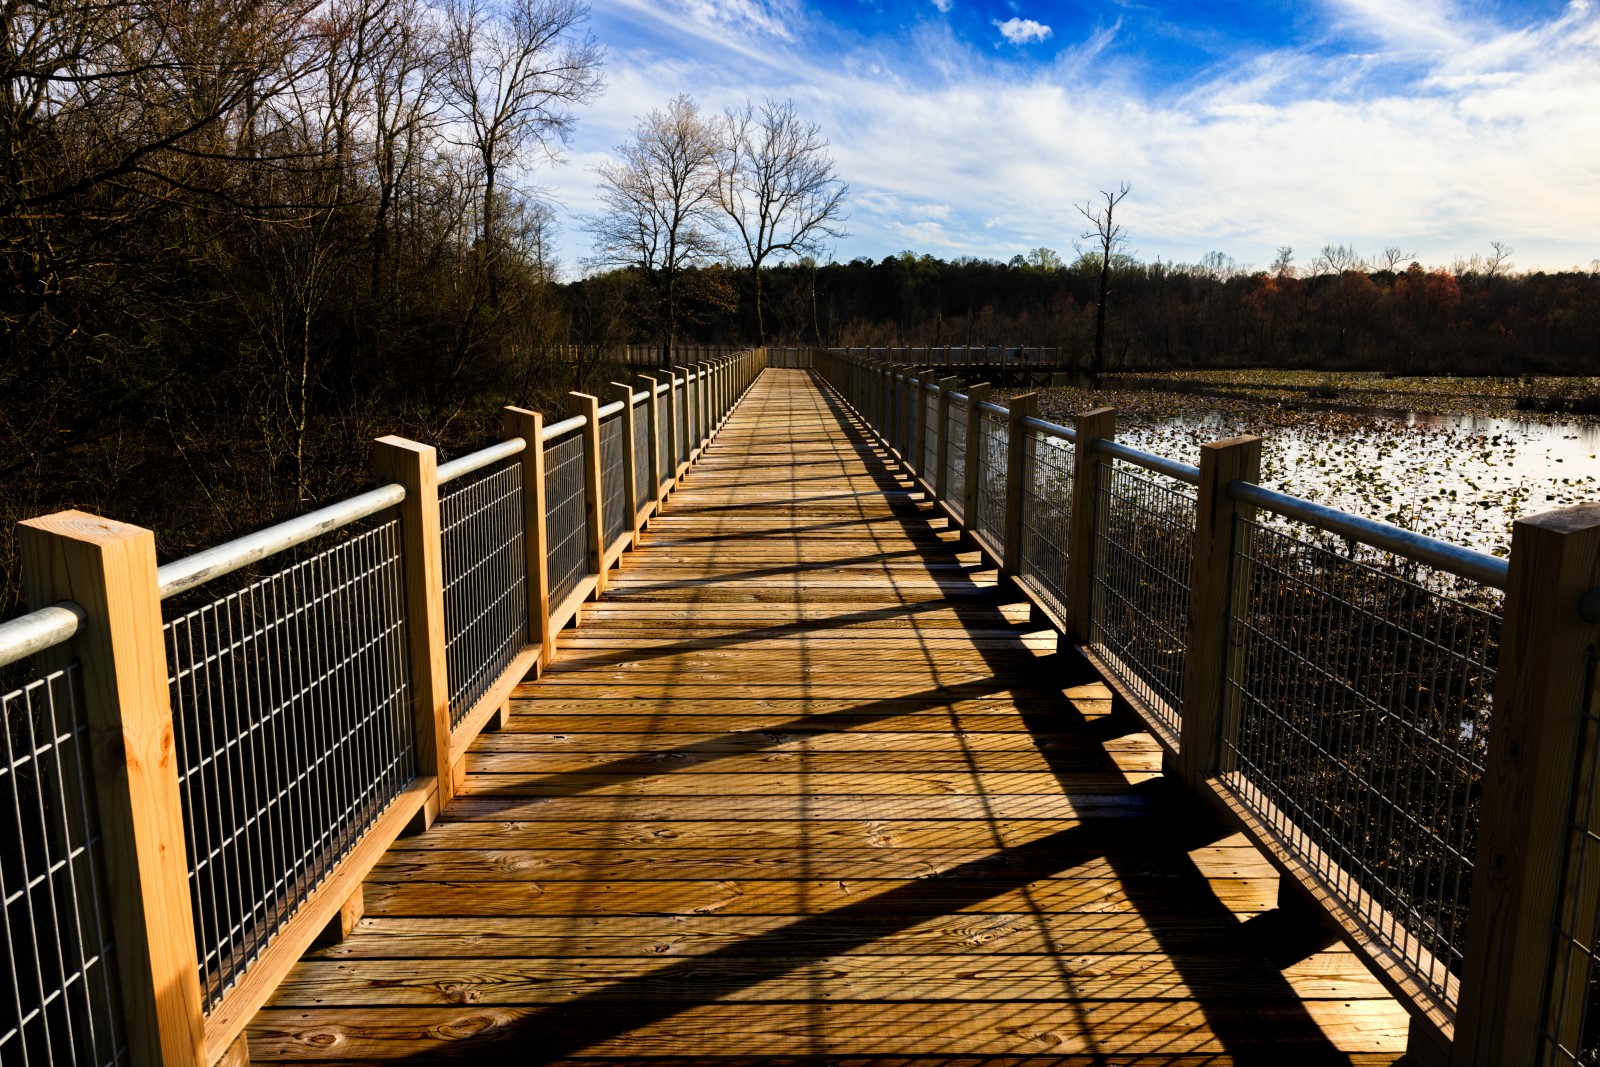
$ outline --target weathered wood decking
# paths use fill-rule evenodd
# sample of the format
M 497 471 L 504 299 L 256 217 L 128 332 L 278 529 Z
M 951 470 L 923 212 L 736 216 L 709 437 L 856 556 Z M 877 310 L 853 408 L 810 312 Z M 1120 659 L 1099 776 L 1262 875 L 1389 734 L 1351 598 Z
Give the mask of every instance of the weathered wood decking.
M 1160 777 L 1158 752 L 1073 654 L 1065 653 L 909 488 L 804 371 L 766 371 L 689 477 L 540 682 L 521 688 L 509 726 L 474 745 L 463 791 L 428 833 L 398 842 L 365 886 L 366 917 L 348 940 L 302 961 L 249 1031 L 253 1060 L 556 1062 L 955 1064 L 1395 1063 L 1405 1044 L 1406 1016 L 1351 954 L 1275 908 L 1277 877 L 1251 846 L 1204 821 Z

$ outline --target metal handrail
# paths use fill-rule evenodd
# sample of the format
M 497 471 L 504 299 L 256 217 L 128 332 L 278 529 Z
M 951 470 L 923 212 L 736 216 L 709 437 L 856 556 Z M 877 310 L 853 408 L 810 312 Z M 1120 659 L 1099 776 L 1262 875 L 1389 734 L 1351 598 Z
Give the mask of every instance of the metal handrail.
M 157 577 L 160 598 L 164 600 L 260 560 L 329 533 L 400 503 L 405 499 L 405 489 L 400 484 L 389 484 L 159 567 Z
M 1502 590 L 1506 588 L 1509 571 L 1509 561 L 1491 555 L 1375 520 L 1363 518 L 1320 504 L 1237 479 L 1227 485 L 1227 492 L 1233 499 L 1259 506 L 1278 514 L 1486 585 Z
M 1021 421 L 1021 425 L 1027 429 L 1032 429 L 1042 433 L 1069 441 L 1076 441 L 1076 429 L 1026 415 Z
M 1002 405 L 989 401 L 980 401 L 977 405 L 978 410 L 992 414 L 1001 417 L 1009 417 L 1009 409 Z
M 649 400 L 651 395 L 649 391 L 643 391 L 632 393 L 631 397 L 632 403 L 636 406 Z
M 526 441 L 520 437 L 515 437 L 438 466 L 437 471 L 437 482 L 442 485 L 454 479 L 465 475 L 521 453 L 526 447 Z
M 602 420 L 619 413 L 623 411 L 624 405 L 622 401 L 614 401 L 602 406 L 598 410 L 598 415 Z
M 579 414 L 544 427 L 541 434 L 541 444 L 546 444 L 570 432 L 581 429 L 586 425 L 587 419 L 585 415 Z
M 62 643 L 72 638 L 86 621 L 87 615 L 83 608 L 74 602 L 65 600 L 0 623 L 0 667 L 8 666 L 36 653 Z
M 1096 438 L 1092 446 L 1093 450 L 1188 484 L 1199 486 L 1199 467 L 1147 452 L 1104 438 Z

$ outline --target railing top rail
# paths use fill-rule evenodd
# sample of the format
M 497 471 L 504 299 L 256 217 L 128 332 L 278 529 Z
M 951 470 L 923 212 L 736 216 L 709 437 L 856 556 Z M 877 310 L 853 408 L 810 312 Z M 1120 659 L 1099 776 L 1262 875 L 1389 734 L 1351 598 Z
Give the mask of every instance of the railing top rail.
M 1076 441 L 1076 433 L 1075 429 L 1034 417 L 1028 416 L 1021 419 L 1021 424 L 1024 428 L 1036 430 L 1047 435 L 1070 441 Z
M 75 635 L 87 617 L 84 610 L 73 601 L 62 601 L 55 604 L 0 623 L 0 667 L 8 666 L 36 653 L 65 642 Z
M 553 423 L 545 426 L 542 431 L 542 443 L 548 443 L 560 437 L 577 430 L 581 430 L 586 424 L 586 416 L 580 414 L 572 416 L 559 422 Z
M 608 403 L 600 407 L 598 410 L 599 417 L 603 420 L 622 412 L 624 408 L 623 402 L 619 400 Z
M 521 453 L 527 446 L 526 440 L 517 436 L 438 466 L 437 473 L 437 482 L 442 485 L 454 479 L 465 475 Z
M 632 394 L 632 403 L 636 406 L 649 401 L 651 395 L 650 391 L 640 391 Z
M 1146 452 L 1105 438 L 1096 438 L 1093 443 L 1094 450 L 1185 483 L 1199 486 L 1199 467 Z
M 159 567 L 157 574 L 160 598 L 166 599 L 285 550 L 329 533 L 402 502 L 405 498 L 405 489 L 397 484 L 389 484 Z
M 1506 588 L 1509 570 L 1507 560 L 1376 520 L 1364 518 L 1244 481 L 1233 481 L 1228 486 L 1228 494 L 1235 499 L 1259 506 L 1278 514 L 1445 571 L 1502 590 Z
M 969 395 L 954 391 L 953 391 L 950 394 L 950 399 L 954 402 L 959 402 L 964 403 L 969 399 Z
M 1001 417 L 1009 417 L 1009 409 L 1003 405 L 989 401 L 980 401 L 977 405 L 978 410 L 992 414 Z

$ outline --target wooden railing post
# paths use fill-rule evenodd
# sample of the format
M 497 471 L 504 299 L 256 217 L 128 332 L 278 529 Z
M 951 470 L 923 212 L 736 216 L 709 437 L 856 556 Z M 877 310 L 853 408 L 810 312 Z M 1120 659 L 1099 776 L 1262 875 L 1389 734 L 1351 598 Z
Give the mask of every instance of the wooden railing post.
M 92 769 L 129 1052 L 138 1067 L 206 1067 L 204 1022 L 195 933 L 188 880 L 181 798 L 152 531 L 75 511 L 66 511 L 21 522 L 19 536 L 25 592 L 32 610 L 70 599 L 83 608 L 85 620 L 72 641 L 37 656 L 41 674 L 79 660 Z
M 1022 423 L 1023 418 L 1038 417 L 1038 394 L 1028 393 L 1011 398 L 1008 402 L 1008 458 L 1006 487 L 1002 570 L 1013 579 L 1022 575 L 1023 528 L 1026 481 L 1027 432 Z
M 399 506 L 413 715 L 418 774 L 436 776 L 436 804 L 425 806 L 420 823 L 425 828 L 454 795 L 450 755 L 450 720 L 443 607 L 443 575 L 439 512 L 436 449 L 392 435 L 374 441 L 372 469 L 380 483 L 399 483 L 407 494 Z
M 976 528 L 980 481 L 982 477 L 983 439 L 978 404 L 988 401 L 993 387 L 987 383 L 977 383 L 969 388 L 966 410 L 967 444 L 963 484 L 963 526 L 969 531 Z
M 948 462 L 950 438 L 950 410 L 953 396 L 960 379 L 946 376 L 938 381 L 939 391 L 935 445 L 935 459 L 936 469 L 929 483 L 933 487 L 937 500 L 946 500 L 948 492 Z
M 1591 658 L 1600 644 L 1600 623 L 1586 621 L 1579 609 L 1585 594 L 1600 586 L 1600 504 L 1588 504 L 1516 521 L 1514 527 L 1489 734 L 1463 971 L 1451 1062 L 1458 1067 L 1537 1063 L 1541 1029 L 1546 1026 L 1571 1049 L 1578 1049 L 1582 999 L 1589 995 L 1587 974 L 1557 974 L 1554 966 L 1582 968 L 1587 960 L 1553 958 L 1557 918 L 1570 921 L 1576 938 L 1592 937 L 1596 904 L 1592 872 L 1564 860 L 1585 835 L 1568 827 L 1591 816 L 1592 793 L 1574 805 L 1575 770 L 1585 712 L 1595 713 Z M 1546 1003 L 1564 994 L 1571 1004 Z
M 543 421 L 542 414 L 511 406 L 502 409 L 502 428 L 506 437 L 521 437 L 528 444 L 519 457 L 523 481 L 524 544 L 527 576 L 526 590 L 531 642 L 541 648 L 538 670 L 542 672 L 552 659 L 554 651 L 554 637 L 549 624 L 549 598 L 547 514 L 544 451 L 542 440 Z
M 1177 770 L 1180 780 L 1194 793 L 1203 794 L 1205 781 L 1218 772 L 1231 717 L 1227 713 L 1227 680 L 1233 673 L 1230 660 L 1242 650 L 1230 638 L 1230 611 L 1244 597 L 1249 577 L 1245 567 L 1234 565 L 1236 520 L 1252 520 L 1255 506 L 1235 501 L 1227 492 L 1232 481 L 1259 482 L 1262 439 L 1251 435 L 1205 443 L 1201 448 L 1196 524 L 1190 575 L 1190 599 Z
M 668 417 L 664 411 L 657 390 L 660 383 L 654 375 L 642 374 L 639 379 L 648 393 L 648 427 L 650 475 L 649 496 L 659 507 L 664 495 L 662 474 L 664 457 L 661 448 L 661 431 L 664 419 Z
M 638 547 L 638 517 L 640 490 L 636 483 L 635 415 L 632 399 L 634 390 L 626 384 L 613 382 L 610 388 L 611 401 L 622 401 L 623 409 L 621 413 L 623 440 L 623 498 L 628 527 L 631 531 L 629 543 L 630 549 Z
M 1068 568 L 1068 602 L 1070 637 L 1075 644 L 1084 645 L 1090 641 L 1095 550 L 1095 532 L 1102 479 L 1109 474 L 1111 460 L 1094 450 L 1095 440 L 1114 440 L 1116 427 L 1116 409 L 1100 408 L 1075 416 L 1073 495 L 1069 521 Z
M 591 395 L 573 392 L 567 394 L 571 414 L 584 416 L 586 423 L 582 432 L 585 444 L 584 475 L 588 537 L 589 571 L 597 579 L 590 599 L 598 600 L 606 587 L 602 481 L 602 462 L 600 438 L 599 399 Z

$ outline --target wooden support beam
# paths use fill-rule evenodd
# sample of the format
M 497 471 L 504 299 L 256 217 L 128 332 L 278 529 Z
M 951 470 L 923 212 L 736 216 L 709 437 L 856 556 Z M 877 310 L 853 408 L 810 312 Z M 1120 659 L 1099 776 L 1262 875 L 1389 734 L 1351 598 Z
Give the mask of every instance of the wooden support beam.
M 506 437 L 520 437 L 529 444 L 518 457 L 522 468 L 523 488 L 524 553 L 527 575 L 526 591 L 530 642 L 541 649 L 537 671 L 550 662 L 554 653 L 554 636 L 550 624 L 550 586 L 547 562 L 548 557 L 547 508 L 544 447 L 542 441 L 543 419 L 541 414 L 509 405 L 502 412 L 502 431 Z
M 407 493 L 400 505 L 402 545 L 413 720 L 418 775 L 436 777 L 438 793 L 437 809 L 442 809 L 453 796 L 450 783 L 450 719 L 443 598 L 442 544 L 440 535 L 436 449 L 391 435 L 374 442 L 372 466 L 375 477 L 382 483 L 400 483 Z
M 979 484 L 982 474 L 983 438 L 981 431 L 979 404 L 988 400 L 992 392 L 992 386 L 987 383 L 976 383 L 969 389 L 966 412 L 967 444 L 963 484 L 964 494 L 962 514 L 964 527 L 971 532 L 976 526 L 979 495 Z
M 42 674 L 62 668 L 74 657 L 79 663 L 108 896 L 130 1060 L 140 1067 L 205 1067 L 205 1026 L 189 888 L 175 732 L 170 703 L 153 532 L 74 510 L 22 521 L 18 534 L 25 594 L 32 610 L 70 599 L 83 609 L 86 619 L 73 639 L 36 657 Z
M 935 480 L 935 473 L 924 469 L 930 436 L 937 429 L 929 423 L 927 415 L 930 389 L 937 372 L 926 369 L 916 374 L 914 387 L 915 401 L 914 411 L 916 432 L 912 450 L 912 465 L 923 482 L 932 487 Z
M 1029 475 L 1027 468 L 1027 431 L 1022 424 L 1023 419 L 1038 416 L 1038 395 L 1033 392 L 1012 397 L 1008 403 L 1007 469 L 1002 568 L 1012 578 L 1020 577 L 1023 569 L 1023 524 Z
M 592 599 L 598 600 L 603 593 L 606 585 L 602 482 L 602 462 L 600 440 L 599 402 L 597 397 L 572 391 L 568 396 L 570 414 L 583 416 L 586 421 L 582 433 L 585 449 L 584 465 L 585 503 L 588 532 L 589 573 L 595 576 L 595 586 L 591 594 Z
M 1542 1028 L 1577 1049 L 1589 975 L 1583 954 L 1557 951 L 1556 922 L 1586 944 L 1592 941 L 1597 903 L 1594 862 L 1577 863 L 1587 829 L 1600 829 L 1599 814 L 1580 745 L 1598 743 L 1583 720 L 1597 713 L 1592 655 L 1600 643 L 1600 623 L 1584 620 L 1579 604 L 1590 590 L 1600 587 L 1600 504 L 1587 504 L 1515 522 L 1489 733 L 1464 965 L 1451 1062 L 1459 1067 L 1539 1062 Z
M 1100 408 L 1076 416 L 1075 423 L 1073 496 L 1069 521 L 1068 570 L 1068 603 L 1070 639 L 1078 645 L 1087 645 L 1091 638 L 1095 533 L 1102 480 L 1110 473 L 1110 459 L 1094 449 L 1095 440 L 1114 440 L 1116 427 L 1116 409 Z
M 1242 648 L 1230 640 L 1230 612 L 1247 595 L 1249 574 L 1235 550 L 1249 547 L 1236 541 L 1236 535 L 1250 536 L 1237 522 L 1254 519 L 1255 507 L 1236 501 L 1227 492 L 1233 481 L 1256 483 L 1260 479 L 1261 438 L 1251 435 L 1211 442 L 1201 446 L 1197 512 L 1190 577 L 1190 601 L 1177 764 L 1179 777 L 1190 790 L 1201 796 L 1207 780 L 1219 771 L 1227 732 L 1237 728 L 1227 710 L 1227 678 L 1237 675 Z

